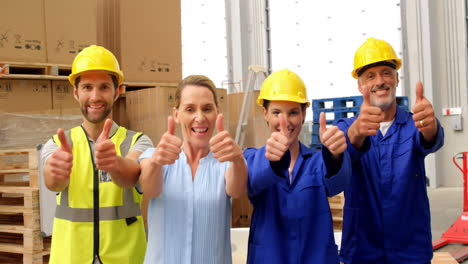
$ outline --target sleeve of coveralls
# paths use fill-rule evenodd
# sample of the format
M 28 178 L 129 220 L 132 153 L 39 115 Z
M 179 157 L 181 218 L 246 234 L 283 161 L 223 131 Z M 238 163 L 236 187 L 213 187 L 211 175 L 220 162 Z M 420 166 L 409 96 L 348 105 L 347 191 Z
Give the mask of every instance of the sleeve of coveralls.
M 439 121 L 438 119 L 437 122 L 437 126 L 438 128 L 434 143 L 431 147 L 427 148 L 426 149 L 422 141 L 422 135 L 416 128 L 416 133 L 417 131 L 418 135 L 416 138 L 417 142 L 417 146 L 421 149 L 420 150 L 424 155 L 425 156 L 431 153 L 433 153 L 440 149 L 444 144 L 444 130 Z
M 261 147 L 263 148 L 257 149 L 253 148 L 249 148 L 244 151 L 244 156 L 247 163 L 248 171 L 248 193 L 249 197 L 253 197 L 277 182 L 283 177 L 286 177 L 289 165 L 290 158 L 289 155 L 289 150 L 283 157 L 280 161 L 276 162 L 270 162 L 265 156 L 265 146 Z
M 350 155 L 347 150 L 343 153 L 341 168 L 338 172 L 330 177 L 325 176 L 328 175 L 328 171 L 332 170 L 334 172 L 337 170 L 332 168 L 327 168 L 325 160 L 329 159 L 323 155 L 332 155 L 327 151 L 322 151 L 322 156 L 324 161 L 323 164 L 323 171 L 325 172 L 323 175 L 324 183 L 326 187 L 328 196 L 333 196 L 343 191 L 349 182 L 352 174 L 351 161 Z

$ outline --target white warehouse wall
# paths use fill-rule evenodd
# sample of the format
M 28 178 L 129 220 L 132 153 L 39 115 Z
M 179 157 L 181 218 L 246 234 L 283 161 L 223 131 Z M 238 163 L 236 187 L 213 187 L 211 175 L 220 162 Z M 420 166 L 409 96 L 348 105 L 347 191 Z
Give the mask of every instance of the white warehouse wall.
M 432 99 L 436 114 L 445 130 L 445 143 L 443 148 L 434 155 L 426 159 L 426 166 L 435 170 L 431 172 L 437 176 L 431 184 L 432 187 L 446 186 L 447 187 L 462 186 L 462 172 L 452 163 L 452 157 L 459 152 L 468 151 L 468 122 L 466 117 L 468 113 L 467 48 L 466 0 L 429 1 L 425 0 L 403 0 L 402 5 L 404 12 L 403 19 L 405 26 L 404 40 L 407 44 L 404 52 L 407 63 L 407 86 L 413 86 L 417 80 L 421 80 L 425 85 L 425 95 Z M 452 123 L 457 116 L 449 116 L 441 114 L 444 108 L 461 108 L 462 130 L 455 130 Z M 409 92 L 414 99 L 414 89 Z M 457 160 L 460 165 L 462 160 Z

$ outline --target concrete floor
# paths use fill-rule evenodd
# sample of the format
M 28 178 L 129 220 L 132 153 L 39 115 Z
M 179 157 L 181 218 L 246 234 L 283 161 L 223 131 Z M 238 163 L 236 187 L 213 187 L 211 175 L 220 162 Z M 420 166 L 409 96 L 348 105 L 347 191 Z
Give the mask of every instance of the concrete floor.
M 463 209 L 463 187 L 441 187 L 436 189 L 428 188 L 428 195 L 430 200 L 431 212 L 431 218 L 432 234 L 433 240 L 437 240 L 453 223 L 461 214 Z M 437 250 L 437 251 L 448 252 L 453 252 L 463 247 L 463 245 L 455 244 L 450 244 L 448 245 Z M 464 260 L 463 264 L 468 264 L 468 260 Z

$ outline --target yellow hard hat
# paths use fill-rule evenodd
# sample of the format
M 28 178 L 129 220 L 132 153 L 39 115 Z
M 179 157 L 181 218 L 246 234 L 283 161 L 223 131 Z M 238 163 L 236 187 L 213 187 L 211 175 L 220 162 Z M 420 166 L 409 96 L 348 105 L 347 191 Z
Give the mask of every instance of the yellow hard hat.
M 78 76 L 82 73 L 87 71 L 100 70 L 107 71 L 114 74 L 118 79 L 118 85 L 122 84 L 124 78 L 123 73 L 120 69 L 119 63 L 114 55 L 110 51 L 103 47 L 95 45 L 91 45 L 83 49 L 75 58 L 72 65 L 72 71 L 68 78 L 71 84 L 75 87 L 75 81 Z
M 401 60 L 397 57 L 395 52 L 391 45 L 385 41 L 377 39 L 372 38 L 368 38 L 357 50 L 354 57 L 354 68 L 351 74 L 356 80 L 365 66 L 371 65 L 380 62 L 387 62 L 391 64 L 397 71 L 401 66 Z
M 301 78 L 295 73 L 286 69 L 282 69 L 284 70 L 277 71 L 268 76 L 263 83 L 260 92 L 257 102 L 258 105 L 263 106 L 263 100 L 278 101 L 290 101 L 300 103 L 306 103 L 308 108 L 310 106 L 310 102 L 308 101 L 307 96 L 306 88 Z

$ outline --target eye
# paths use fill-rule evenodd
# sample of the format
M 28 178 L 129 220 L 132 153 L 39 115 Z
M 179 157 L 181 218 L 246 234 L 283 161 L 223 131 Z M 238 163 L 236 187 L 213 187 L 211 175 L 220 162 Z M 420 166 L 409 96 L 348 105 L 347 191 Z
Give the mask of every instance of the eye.
M 370 73 L 366 75 L 366 80 L 371 80 L 375 78 L 375 74 L 374 73 Z
M 204 112 L 208 113 L 212 111 L 213 109 L 213 107 L 211 106 L 205 106 L 203 109 Z
M 195 110 L 191 107 L 186 107 L 185 110 L 185 112 L 192 112 Z
M 82 86 L 83 91 L 84 90 L 88 90 L 86 91 L 91 90 L 92 90 L 92 86 L 90 85 L 86 85 L 86 84 Z
M 273 109 L 272 114 L 276 116 L 280 114 L 280 111 L 274 110 Z
M 290 116 L 295 116 L 299 114 L 299 111 L 297 110 L 293 110 L 290 112 Z

